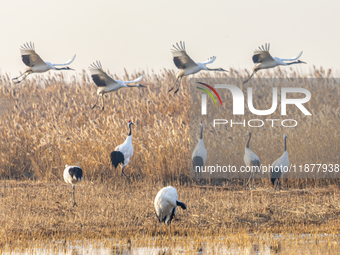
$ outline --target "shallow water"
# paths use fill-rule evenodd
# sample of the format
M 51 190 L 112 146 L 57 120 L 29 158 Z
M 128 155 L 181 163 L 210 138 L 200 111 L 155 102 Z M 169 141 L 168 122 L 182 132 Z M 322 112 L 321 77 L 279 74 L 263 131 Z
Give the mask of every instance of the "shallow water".
M 33 243 L 24 247 L 19 244 L 4 247 L 1 254 L 38 254 L 68 254 L 72 255 L 89 254 L 100 254 L 141 255 L 192 254 L 338 254 L 340 251 L 340 236 L 334 235 L 291 235 L 287 236 L 275 235 L 258 236 L 254 235 L 241 235 L 236 238 L 238 239 L 225 237 L 213 237 L 211 240 L 209 237 L 197 238 L 173 238 L 170 240 L 166 237 L 157 239 L 153 238 L 144 238 L 140 240 L 131 240 L 133 241 L 108 239 L 102 240 L 92 240 L 68 242 L 60 241 L 52 241 L 48 243 Z

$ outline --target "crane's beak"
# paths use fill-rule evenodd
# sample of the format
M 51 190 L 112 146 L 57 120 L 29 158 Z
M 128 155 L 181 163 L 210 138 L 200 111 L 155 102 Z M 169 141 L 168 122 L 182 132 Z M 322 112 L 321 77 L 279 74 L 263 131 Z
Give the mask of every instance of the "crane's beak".
M 141 84 L 140 85 L 139 83 L 140 87 L 146 88 L 147 87 Z
M 306 62 L 299 60 L 300 63 L 308 64 Z

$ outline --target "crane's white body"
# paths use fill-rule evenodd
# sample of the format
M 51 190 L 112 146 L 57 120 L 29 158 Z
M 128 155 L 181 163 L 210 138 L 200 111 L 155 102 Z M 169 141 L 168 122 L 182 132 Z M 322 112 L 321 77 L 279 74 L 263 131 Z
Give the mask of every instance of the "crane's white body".
M 119 145 L 115 148 L 115 151 L 120 151 L 124 156 L 124 167 L 129 163 L 130 159 L 133 155 L 133 149 L 132 138 L 130 134 L 123 143 Z
M 248 184 L 249 184 L 251 179 L 253 180 L 253 188 L 254 186 L 254 180 L 255 172 L 259 172 L 260 170 L 260 160 L 259 158 L 249 147 L 250 142 L 252 133 L 250 131 L 248 141 L 245 147 L 244 161 L 246 166 L 250 168 L 249 170 L 251 171 L 249 179 L 247 183 Z M 255 169 L 253 168 L 256 167 Z
M 117 80 L 114 79 L 105 72 L 102 68 L 101 63 L 98 61 L 90 65 L 89 69 L 91 74 L 91 76 L 94 82 L 98 87 L 97 92 L 97 99 L 95 104 L 92 108 L 92 109 L 96 106 L 98 99 L 99 96 L 102 96 L 102 101 L 103 105 L 102 109 L 104 109 L 104 104 L 103 95 L 107 93 L 117 91 L 122 88 L 142 87 L 146 87 L 140 84 L 134 85 L 127 85 L 131 83 L 136 83 L 142 80 L 143 79 L 143 75 L 134 80 L 125 81 Z
M 192 154 L 192 159 L 196 156 L 202 157 L 203 161 L 204 165 L 207 159 L 207 151 L 204 145 L 204 143 L 203 139 L 199 139 L 199 140 Z
M 200 133 L 200 137 L 196 146 L 192 154 L 192 161 L 194 169 L 195 175 L 195 176 L 198 175 L 199 178 L 201 175 L 201 167 L 203 167 L 207 159 L 207 151 L 204 145 L 203 136 L 203 124 L 204 123 L 200 122 L 201 128 Z M 198 169 L 195 168 L 200 167 L 200 169 L 198 173 L 197 173 Z
M 289 161 L 289 157 L 287 149 L 286 141 L 287 135 L 285 134 L 283 135 L 284 145 L 284 152 L 282 156 L 273 162 L 272 166 L 271 179 L 271 180 L 274 186 L 275 179 L 279 179 L 278 180 L 274 188 L 275 191 L 276 187 L 280 181 L 280 180 L 283 176 L 285 172 L 289 170 L 289 166 L 290 162 Z
M 76 184 L 82 180 L 83 180 L 82 174 L 83 175 L 81 168 L 78 166 L 72 166 L 66 165 L 63 174 L 64 181 L 68 184 L 71 184 L 73 189 L 72 195 L 73 201 L 73 206 L 77 205 L 76 204 L 75 199 L 75 184 Z
M 185 210 L 187 207 L 184 203 L 178 200 L 177 190 L 173 187 L 172 186 L 168 186 L 161 189 L 156 195 L 154 203 L 156 215 L 158 219 L 161 223 L 161 231 L 162 229 L 162 223 L 163 221 L 166 225 L 168 222 L 169 226 L 169 233 L 171 233 L 171 222 L 173 218 L 177 212 L 177 206 L 181 206 L 180 207 Z
M 265 46 L 260 46 L 259 49 L 254 51 L 253 60 L 255 67 L 253 68 L 251 76 L 242 83 L 244 83 L 248 82 L 255 73 L 260 70 L 263 69 L 273 68 L 277 66 L 281 65 L 285 66 L 295 64 L 305 63 L 305 62 L 298 60 L 301 56 L 303 52 L 302 51 L 295 57 L 287 59 L 283 59 L 276 57 L 272 57 L 269 52 L 270 46 L 270 44 L 265 44 Z
M 131 120 L 128 121 L 129 132 L 128 136 L 124 142 L 116 147 L 114 151 L 110 154 L 112 164 L 115 168 L 119 165 L 121 165 L 122 169 L 122 175 L 123 175 L 129 180 L 130 180 L 128 176 L 124 173 L 124 169 L 129 162 L 131 157 L 133 156 L 133 148 L 132 139 L 131 135 L 132 135 L 131 125 L 135 125 L 131 122 Z
M 42 73 L 51 70 L 73 70 L 68 67 L 62 68 L 57 68 L 57 66 L 66 66 L 72 63 L 75 59 L 76 55 L 75 55 L 69 60 L 62 64 L 51 64 L 53 63 L 43 61 L 39 55 L 35 52 L 35 48 L 33 43 L 27 43 L 20 47 L 22 59 L 25 65 L 28 66 L 23 74 L 13 79 L 13 80 L 17 79 L 23 75 L 25 74 L 25 77 L 21 80 L 16 82 L 18 83 L 25 79 L 29 74 L 34 73 Z
M 274 172 L 278 167 L 280 174 L 279 178 L 282 178 L 284 174 L 289 168 L 289 158 L 288 153 L 289 152 L 285 151 L 282 156 L 273 162 L 272 167 Z
M 251 150 L 250 148 L 245 148 L 244 161 L 247 167 L 248 166 L 252 166 L 252 162 L 260 161 L 259 157 L 252 151 Z
M 174 213 L 177 213 L 177 202 L 178 198 L 177 191 L 174 187 L 170 186 L 161 189 L 157 194 L 154 203 L 156 214 L 160 221 L 165 218 L 164 223 L 167 224 L 170 220 L 171 215 L 174 209 Z
M 107 85 L 104 87 L 98 87 L 97 91 L 97 95 L 104 94 L 109 92 L 113 92 L 117 91 L 122 88 L 129 88 L 132 86 L 128 86 L 127 83 L 135 83 L 141 81 L 143 77 L 143 75 L 140 76 L 140 77 L 134 80 L 130 81 L 113 80 L 110 76 L 108 76 L 112 79 L 107 81 Z M 137 86 L 140 87 L 144 87 L 142 86 Z

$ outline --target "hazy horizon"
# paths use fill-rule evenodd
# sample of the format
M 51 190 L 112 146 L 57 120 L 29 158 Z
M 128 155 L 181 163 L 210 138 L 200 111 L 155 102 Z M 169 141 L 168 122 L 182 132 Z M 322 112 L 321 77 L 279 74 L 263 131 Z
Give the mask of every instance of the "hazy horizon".
M 13 78 L 26 68 L 20 57 L 19 47 L 29 41 L 34 42 L 36 51 L 44 61 L 55 63 L 63 63 L 77 53 L 76 59 L 70 66 L 79 73 L 84 69 L 88 72 L 88 66 L 96 60 L 100 60 L 104 69 L 121 76 L 126 68 L 129 72 L 153 70 L 157 72 L 163 68 L 176 70 L 170 50 L 176 42 L 185 41 L 187 52 L 195 62 L 201 62 L 212 56 L 217 56 L 216 60 L 210 67 L 245 69 L 252 70 L 252 56 L 254 49 L 263 44 L 271 43 L 270 53 L 274 56 L 284 58 L 294 57 L 303 51 L 301 59 L 308 64 L 292 66 L 293 69 L 306 71 L 311 70 L 313 66 L 333 69 L 337 75 L 340 70 L 340 63 L 335 56 L 340 55 L 338 44 L 340 35 L 335 31 L 336 25 L 340 23 L 339 2 L 295 1 L 216 1 L 212 2 L 202 1 L 128 1 L 124 2 L 108 1 L 41 1 L 5 1 L 0 12 L 0 20 L 4 31 L 0 36 L 0 73 L 7 73 Z

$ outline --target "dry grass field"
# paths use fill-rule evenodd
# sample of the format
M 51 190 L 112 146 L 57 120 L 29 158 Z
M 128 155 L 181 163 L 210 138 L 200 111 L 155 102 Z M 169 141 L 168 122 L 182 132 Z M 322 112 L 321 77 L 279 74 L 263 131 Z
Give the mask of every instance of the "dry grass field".
M 75 239 L 117 238 L 139 236 L 158 236 L 160 225 L 155 215 L 153 203 L 155 195 L 164 184 L 140 181 L 130 185 L 126 182 L 92 182 L 87 180 L 76 187 L 76 195 L 77 207 L 72 207 L 71 187 L 59 182 L 54 183 L 25 181 L 3 181 L 0 190 L 0 220 L 1 229 L 0 240 L 7 242 L 14 242 L 19 239 Z M 180 236 L 228 236 L 238 234 L 280 233 L 284 234 L 319 233 L 338 234 L 340 230 L 340 190 L 336 187 L 331 187 L 324 189 L 287 190 L 273 193 L 271 189 L 264 189 L 260 188 L 254 191 L 239 191 L 231 190 L 225 186 L 216 187 L 211 186 L 183 185 L 176 183 L 170 183 L 178 189 L 179 199 L 187 204 L 188 210 L 178 209 L 178 213 L 172 225 L 172 234 Z M 168 235 L 168 227 L 163 226 L 163 234 Z
M 145 89 L 122 89 L 118 92 L 109 94 L 105 97 L 106 108 L 102 112 L 100 108 L 90 109 L 95 100 L 96 87 L 85 72 L 78 77 L 66 79 L 60 74 L 53 74 L 44 78 L 36 77 L 14 86 L 6 75 L 0 78 L 0 245 L 21 240 L 59 238 L 81 239 L 86 238 L 113 238 L 156 235 L 160 229 L 154 213 L 153 200 L 159 189 L 169 184 L 177 188 L 180 199 L 188 205 L 188 211 L 178 210 L 178 215 L 173 223 L 173 234 L 181 236 L 205 236 L 238 235 L 253 233 L 322 233 L 337 234 L 340 230 L 339 217 L 340 211 L 338 179 L 289 179 L 284 181 L 284 191 L 273 193 L 268 179 L 257 180 L 258 188 L 254 191 L 246 191 L 243 185 L 245 181 L 236 179 L 210 180 L 199 183 L 190 178 L 190 127 L 195 129 L 190 120 L 189 81 L 185 79 L 179 92 L 175 95 L 166 93 L 176 78 L 173 72 L 165 70 L 157 74 L 146 74 L 142 83 L 149 87 Z M 273 72 L 258 73 L 261 77 L 298 78 L 329 78 L 334 82 L 316 90 L 319 95 L 310 102 L 314 110 L 313 123 L 308 129 L 302 127 L 289 134 L 290 159 L 297 164 L 313 160 L 319 162 L 324 159 L 339 163 L 339 121 L 340 117 L 338 80 L 332 78 L 332 73 L 317 68 L 307 75 L 296 74 L 288 68 L 286 73 L 278 68 Z M 134 154 L 124 172 L 131 176 L 132 184 L 121 178 L 120 169 L 112 169 L 108 154 L 117 146 L 124 141 L 128 133 L 127 122 L 130 118 L 136 124 L 132 128 Z M 71 187 L 63 183 L 62 174 L 66 164 L 77 164 L 84 170 L 84 180 L 76 188 L 76 198 L 78 206 L 73 208 L 71 202 Z M 261 137 L 255 135 L 251 145 L 265 143 L 274 149 L 268 150 L 257 150 L 267 164 L 282 154 L 281 128 L 277 137 L 274 131 L 269 131 L 276 138 L 272 141 L 260 141 Z M 235 161 L 242 162 L 246 140 L 243 131 L 233 133 L 228 130 L 229 148 L 240 151 L 233 156 Z M 231 70 L 227 77 L 236 78 L 245 77 L 246 73 Z M 310 158 L 318 153 L 322 142 L 321 159 Z M 135 78 L 138 74 L 126 74 L 121 79 Z M 204 73 L 201 77 L 210 77 Z M 191 138 L 197 141 L 198 136 Z

